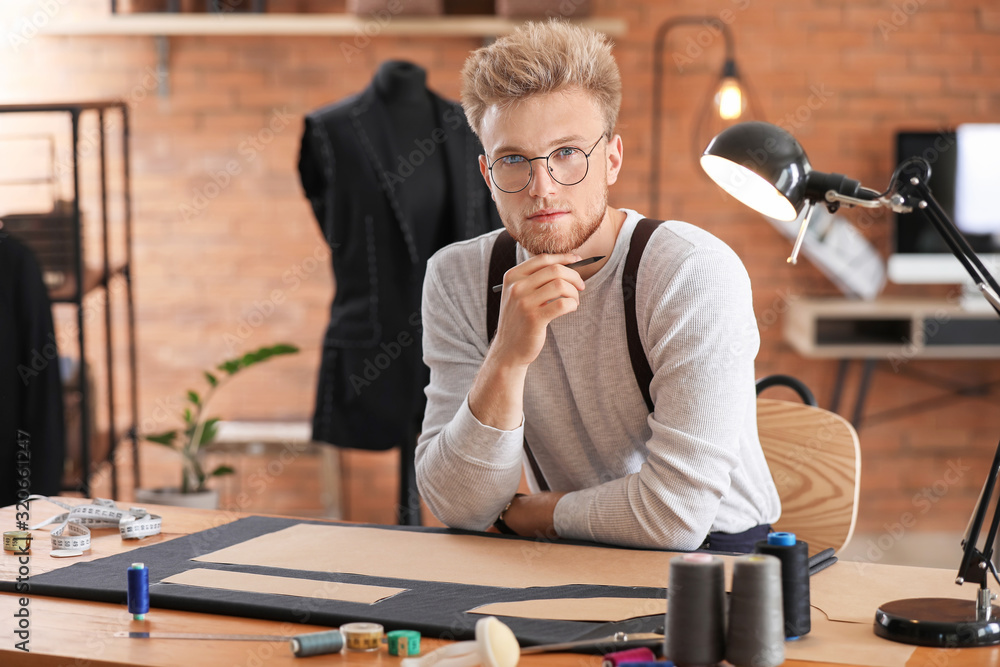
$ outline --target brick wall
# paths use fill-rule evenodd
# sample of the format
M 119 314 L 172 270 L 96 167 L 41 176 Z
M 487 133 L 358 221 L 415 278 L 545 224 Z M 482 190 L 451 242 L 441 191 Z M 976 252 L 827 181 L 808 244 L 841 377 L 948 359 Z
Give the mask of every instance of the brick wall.
M 310 416 L 320 340 L 334 286 L 320 235 L 300 188 L 295 167 L 303 113 L 363 89 L 380 61 L 405 58 L 427 67 L 430 86 L 445 96 L 458 96 L 457 70 L 478 39 L 307 37 L 177 37 L 169 39 L 169 93 L 161 96 L 153 37 L 34 37 L 26 21 L 44 22 L 44 12 L 106 12 L 107 2 L 51 3 L 29 0 L 3 4 L 0 15 L 7 36 L 0 45 L 0 102 L 106 97 L 124 99 L 131 107 L 136 302 L 138 319 L 141 419 L 146 427 L 166 424 L 161 407 L 175 405 L 185 389 L 199 387 L 200 370 L 229 355 L 281 340 L 296 343 L 303 352 L 246 373 L 217 398 L 216 411 L 232 419 L 306 419 Z M 595 15 L 625 18 L 629 32 L 615 40 L 626 88 L 620 127 L 625 143 L 625 175 L 612 191 L 612 204 L 647 209 L 653 35 L 658 24 L 675 15 L 706 15 L 728 23 L 736 36 L 738 61 L 756 92 L 763 118 L 792 129 L 819 170 L 843 172 L 881 190 L 891 171 L 892 133 L 899 127 L 933 129 L 969 121 L 996 121 L 1000 115 L 1000 11 L 969 0 L 904 0 L 896 2 L 831 0 L 679 1 L 594 0 Z M 939 399 L 948 383 L 986 383 L 1000 376 L 996 362 L 911 362 L 896 370 L 883 366 L 875 377 L 868 410 L 876 414 L 914 400 L 926 401 L 920 411 L 895 419 L 874 419 L 862 431 L 864 459 L 861 528 L 877 531 L 907 511 L 920 514 L 916 529 L 955 529 L 970 512 L 1000 431 L 1000 412 L 990 395 Z M 782 339 L 779 321 L 789 300 L 838 292 L 806 261 L 793 268 L 784 263 L 790 244 L 764 221 L 720 193 L 698 170 L 691 154 L 693 119 L 722 60 L 722 40 L 709 24 L 675 30 L 667 47 L 663 161 L 659 209 L 647 214 L 693 221 L 721 237 L 742 256 L 753 280 L 762 341 L 757 373 L 790 372 L 809 382 L 824 405 L 829 400 L 836 362 L 802 360 Z M 888 217 L 858 219 L 860 228 L 883 250 L 888 250 Z M 936 388 L 911 376 L 911 371 L 945 379 Z M 921 294 L 921 290 L 889 286 L 890 294 Z M 683 72 L 674 65 L 674 54 L 684 55 Z M 343 2 L 329 2 L 330 11 L 343 11 Z M 0 131 L 13 122 L 0 117 Z

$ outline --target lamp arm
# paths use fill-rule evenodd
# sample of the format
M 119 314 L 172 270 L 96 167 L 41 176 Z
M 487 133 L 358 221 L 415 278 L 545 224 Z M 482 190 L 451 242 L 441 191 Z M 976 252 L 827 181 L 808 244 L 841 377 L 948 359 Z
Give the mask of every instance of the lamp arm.
M 980 552 L 977 547 L 978 540 L 1000 471 L 1000 442 L 996 452 L 981 494 L 978 500 L 971 520 L 962 543 L 963 554 L 955 584 L 962 584 L 968 581 L 986 586 L 987 574 L 1000 519 L 1000 502 L 994 510 L 984 552 Z
M 934 226 L 938 233 L 995 310 L 1000 314 L 1000 285 L 981 260 L 933 196 L 925 180 L 929 174 L 929 165 L 925 173 L 902 179 L 898 182 L 898 193 L 911 205 L 921 210 Z

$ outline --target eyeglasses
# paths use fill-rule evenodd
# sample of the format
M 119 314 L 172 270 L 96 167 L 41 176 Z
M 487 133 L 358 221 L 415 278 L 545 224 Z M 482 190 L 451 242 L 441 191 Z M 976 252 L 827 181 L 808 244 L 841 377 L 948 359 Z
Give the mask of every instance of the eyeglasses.
M 588 152 L 576 147 L 566 146 L 557 148 L 547 155 L 531 158 L 517 154 L 502 156 L 493 161 L 489 167 L 491 178 L 496 187 L 505 193 L 518 193 L 529 185 L 533 172 L 532 161 L 546 159 L 546 168 L 553 181 L 565 186 L 575 185 L 583 181 L 589 172 L 589 157 L 606 135 L 602 135 Z

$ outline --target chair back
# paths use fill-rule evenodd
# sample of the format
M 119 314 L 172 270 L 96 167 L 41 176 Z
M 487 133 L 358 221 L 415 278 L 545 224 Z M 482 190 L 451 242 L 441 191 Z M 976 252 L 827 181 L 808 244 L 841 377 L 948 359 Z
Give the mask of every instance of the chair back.
M 861 457 L 858 436 L 853 426 L 841 416 L 821 408 L 782 400 L 757 398 L 757 418 L 760 441 L 782 504 L 781 518 L 773 525 L 774 530 L 796 533 L 797 538 L 808 543 L 810 555 L 829 547 L 839 551 L 850 541 L 856 525 L 858 506 Z

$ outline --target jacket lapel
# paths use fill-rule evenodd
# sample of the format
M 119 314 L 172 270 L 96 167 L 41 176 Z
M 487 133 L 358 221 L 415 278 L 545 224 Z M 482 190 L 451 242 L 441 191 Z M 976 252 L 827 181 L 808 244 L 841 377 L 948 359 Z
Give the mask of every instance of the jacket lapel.
M 379 180 L 379 184 L 385 195 L 402 234 L 412 265 L 418 266 L 420 261 L 413 233 L 413 226 L 394 180 L 394 175 L 390 170 L 396 157 L 393 148 L 394 143 L 393 129 L 383 106 L 378 99 L 373 87 L 369 86 L 359 96 L 350 113 L 352 125 L 364 152 Z

